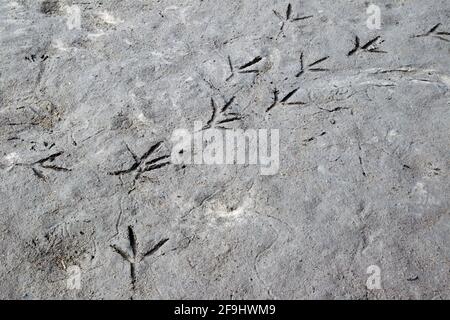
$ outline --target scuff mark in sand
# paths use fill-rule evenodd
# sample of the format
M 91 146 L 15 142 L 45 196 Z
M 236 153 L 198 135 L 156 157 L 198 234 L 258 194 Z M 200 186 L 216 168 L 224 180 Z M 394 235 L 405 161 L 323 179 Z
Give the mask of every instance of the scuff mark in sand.
M 252 198 L 248 197 L 246 197 L 241 203 L 240 205 L 235 208 L 230 209 L 228 206 L 222 203 L 218 204 L 218 205 L 215 209 L 215 214 L 221 217 L 224 217 L 229 218 L 234 217 L 236 218 L 242 216 L 243 213 L 248 209 L 252 207 L 253 203 L 253 202 Z
M 66 47 L 62 40 L 56 39 L 54 39 L 52 44 L 53 48 L 54 48 L 61 51 L 68 51 L 69 49 L 70 48 Z

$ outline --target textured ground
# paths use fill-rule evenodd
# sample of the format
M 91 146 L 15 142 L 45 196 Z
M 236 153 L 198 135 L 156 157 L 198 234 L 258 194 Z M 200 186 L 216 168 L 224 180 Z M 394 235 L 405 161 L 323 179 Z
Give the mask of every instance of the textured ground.
M 366 25 L 368 2 L 353 0 L 309 0 L 289 1 L 147 0 L 75 1 L 0 0 L 0 298 L 35 299 L 39 298 L 136 299 L 212 298 L 315 299 L 450 298 L 450 99 L 450 4 L 448 0 L 380 0 L 375 2 L 381 9 L 382 24 L 380 30 L 370 30 Z M 280 129 L 280 173 L 263 177 L 256 166 L 169 165 L 135 177 L 134 172 L 115 175 L 109 173 L 127 169 L 155 143 L 163 142 L 152 158 L 170 153 L 172 132 L 179 128 L 192 128 L 194 121 L 207 122 L 211 115 L 211 97 L 220 105 L 235 96 L 231 110 L 243 118 L 227 127 Z M 381 290 L 366 289 L 367 267 L 371 265 L 381 267 Z M 81 290 L 67 290 L 68 267 L 82 268 Z M 302 105 L 276 104 L 270 111 L 275 87 L 281 97 L 298 88 L 291 101 L 303 101 Z M 67 7 L 77 5 L 81 10 L 81 29 L 68 27 Z M 258 72 L 239 73 L 239 67 L 259 56 L 263 59 L 251 67 Z M 301 75 L 301 55 L 305 68 Z M 356 36 L 361 46 L 355 48 Z M 327 57 L 313 66 L 306 66 Z

